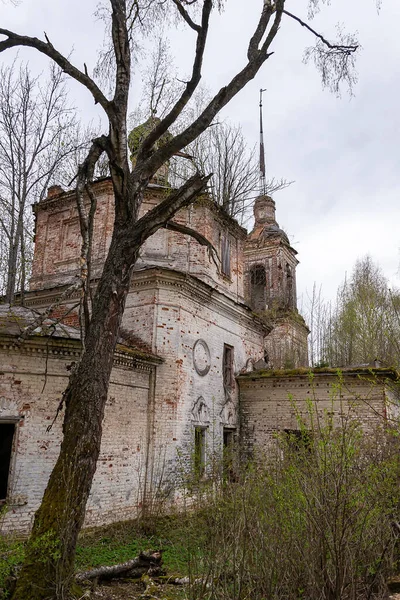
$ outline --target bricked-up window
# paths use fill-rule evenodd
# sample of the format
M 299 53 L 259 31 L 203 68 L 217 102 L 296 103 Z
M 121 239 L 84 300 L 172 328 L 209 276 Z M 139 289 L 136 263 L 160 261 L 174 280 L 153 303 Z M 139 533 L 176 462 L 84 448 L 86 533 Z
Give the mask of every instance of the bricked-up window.
M 223 354 L 223 379 L 224 389 L 231 390 L 234 386 L 234 351 L 233 347 L 225 344 Z
M 266 276 L 265 267 L 262 265 L 254 265 L 250 270 L 250 286 L 251 306 L 256 312 L 260 312 L 266 310 Z
M 195 428 L 194 451 L 194 471 L 196 476 L 199 477 L 203 476 L 205 471 L 206 455 L 206 428 L 197 426 Z
M 229 236 L 225 232 L 221 236 L 221 267 L 222 273 L 228 277 L 230 277 L 231 273 L 231 245 Z
M 0 504 L 6 500 L 7 494 L 12 448 L 13 440 L 15 429 L 15 423 L 0 423 Z

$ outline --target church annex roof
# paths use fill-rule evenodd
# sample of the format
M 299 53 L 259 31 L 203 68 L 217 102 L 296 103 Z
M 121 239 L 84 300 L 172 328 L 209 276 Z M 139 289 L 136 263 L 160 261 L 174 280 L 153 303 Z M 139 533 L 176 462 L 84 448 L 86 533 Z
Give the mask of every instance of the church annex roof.
M 39 312 L 29 308 L 18 306 L 11 306 L 8 304 L 0 304 L 0 335 L 16 336 L 17 337 L 21 336 L 26 328 L 33 324 L 35 320 L 40 316 Z M 80 340 L 80 331 L 76 328 L 65 325 L 48 317 L 32 331 L 32 336 L 51 336 L 57 338 L 75 339 Z
M 0 304 L 0 336 L 13 337 L 18 338 L 23 335 L 24 331 L 38 320 L 38 324 L 28 338 L 46 337 L 56 340 L 72 340 L 80 343 L 81 336 L 79 328 L 69 326 L 62 323 L 55 319 L 47 317 L 41 322 L 39 322 L 40 312 L 26 307 L 18 306 L 11 306 L 8 304 Z M 141 359 L 154 362 L 162 362 L 161 358 L 151 352 L 149 346 L 138 337 L 133 335 L 125 329 L 121 329 L 120 335 L 118 339 L 117 348 L 118 351 L 127 353 Z

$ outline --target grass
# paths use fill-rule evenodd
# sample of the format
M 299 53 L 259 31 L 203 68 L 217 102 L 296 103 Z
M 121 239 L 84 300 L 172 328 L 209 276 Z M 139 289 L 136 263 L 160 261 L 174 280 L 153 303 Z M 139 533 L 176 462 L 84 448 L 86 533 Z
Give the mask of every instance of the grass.
M 6 586 L 8 578 L 13 572 L 16 566 L 22 563 L 24 556 L 24 542 L 13 537 L 0 537 L 0 599 L 6 598 L 5 592 L 2 591 Z
M 99 528 L 86 530 L 80 535 L 76 556 L 76 570 L 85 570 L 102 565 L 111 565 L 124 562 L 137 556 L 141 551 L 156 550 L 163 550 L 163 564 L 168 574 L 178 574 L 183 576 L 187 574 L 186 548 L 182 542 L 186 527 L 186 521 L 181 517 L 173 516 L 154 519 L 150 522 L 142 521 L 136 521 L 122 522 Z
M 117 523 L 102 527 L 84 530 L 81 534 L 78 542 L 76 554 L 76 571 L 83 571 L 103 565 L 112 565 L 124 562 L 136 557 L 141 551 L 156 550 L 163 550 L 163 566 L 169 576 L 186 576 L 188 572 L 187 539 L 190 521 L 188 517 L 174 515 L 145 521 L 139 520 Z M 24 556 L 24 541 L 10 537 L 0 537 L 0 600 L 7 597 L 2 590 L 5 586 L 8 578 L 23 560 Z

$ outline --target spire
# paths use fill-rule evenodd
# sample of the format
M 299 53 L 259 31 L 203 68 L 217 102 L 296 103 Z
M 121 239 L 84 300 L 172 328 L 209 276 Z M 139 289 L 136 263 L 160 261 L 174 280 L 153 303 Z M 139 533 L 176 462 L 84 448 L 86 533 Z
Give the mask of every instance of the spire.
M 263 109 L 262 100 L 262 95 L 267 89 L 260 89 L 260 102 L 259 106 L 260 112 L 260 194 L 264 195 L 266 192 L 266 176 L 265 153 L 263 132 L 263 116 L 262 107 Z

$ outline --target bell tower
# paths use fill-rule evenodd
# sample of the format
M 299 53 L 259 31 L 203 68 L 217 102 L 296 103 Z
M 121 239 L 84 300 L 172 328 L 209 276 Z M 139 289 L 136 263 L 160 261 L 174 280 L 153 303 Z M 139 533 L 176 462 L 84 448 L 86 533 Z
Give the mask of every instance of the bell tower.
M 255 313 L 266 319 L 272 327 L 272 332 L 265 338 L 265 350 L 269 365 L 273 368 L 290 368 L 308 365 L 307 338 L 309 331 L 297 308 L 296 282 L 297 252 L 291 245 L 287 235 L 279 226 L 276 220 L 276 208 L 274 200 L 268 195 L 263 194 L 257 197 L 254 206 L 254 227 L 247 238 L 244 251 L 245 271 L 245 292 L 246 300 Z

